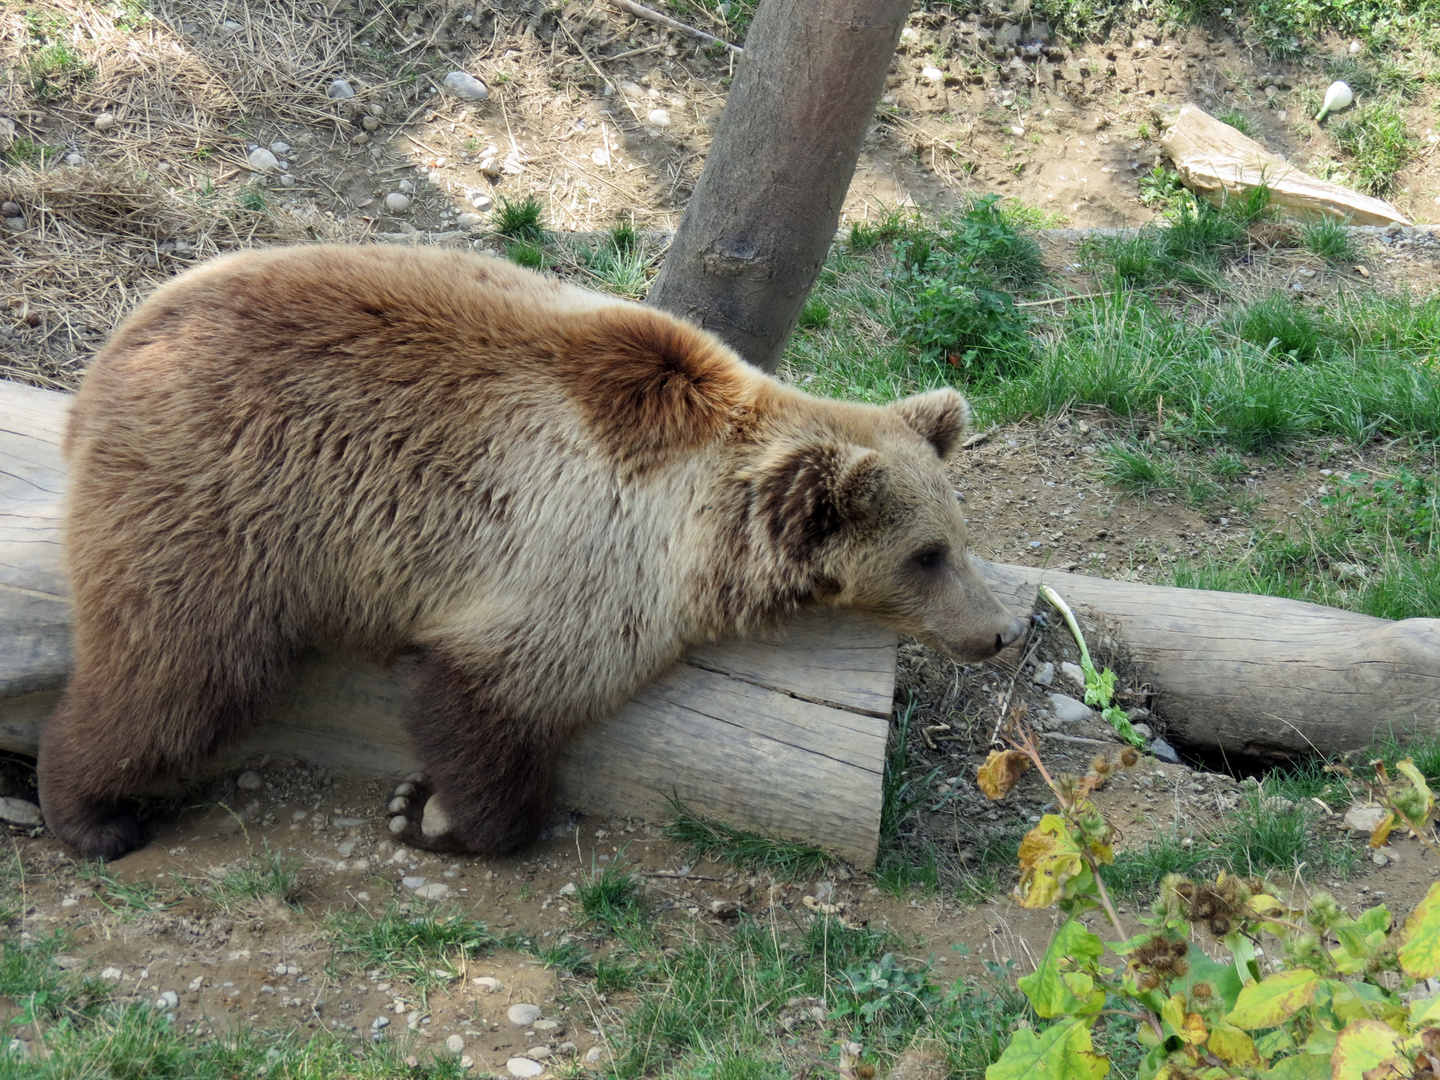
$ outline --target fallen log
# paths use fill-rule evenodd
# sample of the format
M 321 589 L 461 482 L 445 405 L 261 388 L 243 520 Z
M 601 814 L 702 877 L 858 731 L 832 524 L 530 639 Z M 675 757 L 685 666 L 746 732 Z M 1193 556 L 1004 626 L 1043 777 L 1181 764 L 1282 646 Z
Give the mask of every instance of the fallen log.
M 1213 201 L 1225 194 L 1240 195 L 1263 185 L 1270 189 L 1271 204 L 1302 218 L 1330 217 L 1360 225 L 1412 224 L 1387 202 L 1308 175 L 1249 137 L 1205 112 L 1193 103 L 1187 103 L 1172 117 L 1164 117 L 1160 143 L 1170 157 L 1184 185 Z
M 679 665 L 571 746 L 562 773 L 560 804 L 589 812 L 659 817 L 671 793 L 701 811 L 826 846 L 863 867 L 873 864 L 877 848 L 885 742 L 895 674 L 896 639 L 869 621 L 830 612 L 801 619 L 773 642 L 726 642 L 692 651 Z M 1041 581 L 1114 625 L 1138 676 L 1151 685 L 1173 741 L 1233 754 L 1276 758 L 1355 749 L 1388 730 L 1440 732 L 1440 619 L 1391 622 L 1297 601 L 1131 583 L 981 561 L 981 571 L 1004 604 L 1029 611 Z M 69 396 L 0 381 L 0 749 L 33 754 L 40 721 L 53 705 L 70 667 L 68 604 L 59 565 L 59 501 L 66 480 L 58 449 Z M 289 694 L 229 760 L 266 752 L 349 770 L 400 775 L 414 768 L 399 722 L 404 681 L 394 673 L 349 658 L 317 657 L 307 663 Z

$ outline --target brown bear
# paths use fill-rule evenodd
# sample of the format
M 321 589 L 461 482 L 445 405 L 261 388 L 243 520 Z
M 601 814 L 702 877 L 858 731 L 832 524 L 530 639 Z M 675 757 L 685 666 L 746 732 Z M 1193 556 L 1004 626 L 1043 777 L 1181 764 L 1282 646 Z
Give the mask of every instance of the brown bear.
M 247 252 L 214 259 L 157 290 L 118 330 L 84 377 L 64 445 L 73 476 L 64 529 L 73 597 L 75 670 L 59 706 L 43 727 L 39 757 L 40 797 L 49 828 L 85 855 L 114 858 L 145 842 L 128 796 L 192 768 L 253 722 L 303 651 L 324 644 L 385 661 L 415 654 L 408 729 L 426 776 L 397 824 L 403 842 L 427 849 L 501 853 L 529 842 L 545 822 L 558 748 L 580 727 L 605 716 L 697 641 L 754 631 L 813 603 L 860 609 L 961 659 L 986 658 L 1018 638 L 1028 623 L 1005 612 L 970 565 L 961 511 L 942 464 L 969 421 L 965 399 L 946 389 L 880 407 L 813 398 L 752 368 L 707 333 L 658 311 L 557 282 L 492 258 L 424 248 L 310 246 Z

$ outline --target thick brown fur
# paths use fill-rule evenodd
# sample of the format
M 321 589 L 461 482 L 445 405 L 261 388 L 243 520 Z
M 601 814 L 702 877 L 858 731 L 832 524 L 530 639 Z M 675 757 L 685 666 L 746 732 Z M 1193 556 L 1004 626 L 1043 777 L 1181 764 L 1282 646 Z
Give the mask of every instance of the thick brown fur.
M 73 478 L 65 529 L 74 599 L 75 671 L 64 698 L 41 732 L 40 794 L 49 827 L 85 854 L 114 858 L 145 840 L 124 800 L 157 780 L 189 770 L 253 722 L 306 648 L 333 645 L 385 660 L 419 649 L 410 732 L 449 831 L 414 842 L 472 851 L 509 851 L 532 838 L 547 811 L 556 750 L 579 727 L 607 714 L 695 641 L 748 631 L 816 601 L 864 609 L 963 658 L 989 655 L 1021 633 L 969 566 L 962 519 L 940 463 L 968 422 L 963 398 L 945 390 L 882 408 L 814 399 L 757 372 L 707 334 L 659 312 L 556 283 L 496 260 L 435 250 L 317 246 L 243 253 L 212 261 L 160 289 L 121 327 L 85 376 L 65 443 Z

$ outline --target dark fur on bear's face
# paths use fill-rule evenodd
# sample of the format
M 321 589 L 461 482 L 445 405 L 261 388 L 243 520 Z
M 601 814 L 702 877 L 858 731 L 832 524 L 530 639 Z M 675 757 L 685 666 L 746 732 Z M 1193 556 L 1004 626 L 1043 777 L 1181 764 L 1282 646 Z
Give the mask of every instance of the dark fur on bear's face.
M 86 854 L 114 858 L 144 841 L 125 797 L 197 764 L 248 726 L 282 686 L 297 655 L 319 645 L 383 658 L 419 651 L 408 724 L 443 831 L 408 830 L 403 841 L 440 850 L 507 851 L 528 841 L 544 821 L 556 751 L 578 727 L 606 715 L 698 640 L 755 630 L 814 602 L 862 609 L 963 659 L 990 655 L 1024 631 L 986 590 L 967 561 L 964 524 L 941 463 L 967 424 L 963 398 L 945 390 L 882 408 L 815 399 L 760 374 L 703 332 L 659 312 L 555 283 L 498 261 L 433 250 L 313 247 L 252 252 L 213 261 L 160 289 L 120 329 L 86 374 L 66 439 L 72 477 L 65 548 L 74 597 L 75 670 L 63 700 L 41 732 L 41 801 L 52 830 Z

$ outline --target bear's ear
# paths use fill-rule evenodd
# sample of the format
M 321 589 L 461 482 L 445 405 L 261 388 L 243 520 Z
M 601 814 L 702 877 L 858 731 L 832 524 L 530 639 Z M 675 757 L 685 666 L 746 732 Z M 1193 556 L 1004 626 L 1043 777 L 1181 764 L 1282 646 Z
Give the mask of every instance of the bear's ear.
M 875 514 L 885 471 L 876 452 L 862 447 L 821 444 L 787 449 L 761 467 L 754 479 L 754 509 L 776 546 L 795 559 L 805 559 L 826 540 L 849 524 L 866 521 Z
M 891 406 L 910 427 L 932 444 L 942 459 L 948 456 L 969 426 L 970 410 L 966 399 L 955 390 L 946 388 L 910 397 Z

